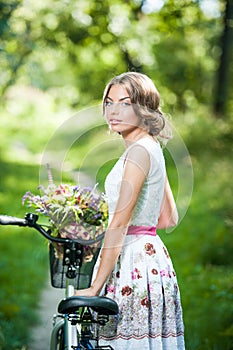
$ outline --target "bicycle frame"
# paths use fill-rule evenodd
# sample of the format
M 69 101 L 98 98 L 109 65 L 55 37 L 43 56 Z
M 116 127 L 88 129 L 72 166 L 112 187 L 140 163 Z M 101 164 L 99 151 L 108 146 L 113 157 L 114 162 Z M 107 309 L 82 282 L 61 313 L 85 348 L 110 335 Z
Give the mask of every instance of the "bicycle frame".
M 54 288 L 65 288 L 65 298 L 58 304 L 58 314 L 54 315 L 53 320 L 53 329 L 51 335 L 50 350 L 61 350 L 110 349 L 114 349 L 110 346 L 99 346 L 98 333 L 94 335 L 90 332 L 90 326 L 94 324 L 100 325 L 104 325 L 108 320 L 109 315 L 114 315 L 118 313 L 118 305 L 112 300 L 105 297 L 74 297 L 74 290 L 79 288 L 82 276 L 81 271 L 84 245 L 96 243 L 96 240 L 85 241 L 80 239 L 74 240 L 68 238 L 52 237 L 50 229 L 45 230 L 42 225 L 37 224 L 38 215 L 29 213 L 22 219 L 4 215 L 0 215 L 0 225 L 14 225 L 34 228 L 50 241 L 50 267 L 51 283 Z M 55 249 L 53 244 L 63 244 L 63 260 L 54 257 Z M 59 286 L 52 276 L 54 266 L 58 268 L 62 266 L 62 279 L 59 276 Z M 103 239 L 104 233 L 98 237 L 98 242 Z M 94 311 L 97 315 L 96 320 L 92 315 Z M 97 253 L 94 259 L 94 263 L 97 258 Z M 64 273 L 66 277 L 63 279 Z M 61 320 L 57 321 L 58 317 Z
M 53 317 L 53 327 L 50 340 L 50 350 L 60 350 L 61 343 L 63 343 L 64 347 L 62 347 L 62 350 L 72 350 L 78 346 L 77 326 L 76 325 L 72 325 L 71 321 L 69 321 L 69 314 L 65 315 L 55 314 Z M 71 297 L 74 295 L 74 286 L 71 284 L 72 280 L 68 278 L 66 280 L 65 296 L 66 298 Z M 58 339 L 63 335 L 63 339 Z M 61 318 L 58 322 L 57 321 L 58 318 Z

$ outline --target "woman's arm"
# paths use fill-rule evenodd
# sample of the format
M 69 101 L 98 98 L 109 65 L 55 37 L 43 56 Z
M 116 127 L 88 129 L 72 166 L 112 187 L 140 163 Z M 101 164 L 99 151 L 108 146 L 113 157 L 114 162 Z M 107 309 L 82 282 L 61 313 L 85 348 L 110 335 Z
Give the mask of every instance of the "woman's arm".
M 161 206 L 160 214 L 157 225 L 157 229 L 163 229 L 171 227 L 176 226 L 178 222 L 178 212 L 177 210 L 175 201 L 171 190 L 169 182 L 167 176 L 165 180 L 164 195 L 163 200 Z
M 96 277 L 90 288 L 76 291 L 75 295 L 79 295 L 94 296 L 99 294 L 104 284 L 112 271 L 121 251 L 125 236 L 127 232 L 127 228 L 146 177 L 149 171 L 150 165 L 150 160 L 148 152 L 144 148 L 139 145 L 136 145 L 130 149 L 125 163 L 125 167 L 118 200 L 115 212 L 112 220 L 106 232 L 103 247 L 101 253 L 100 263 Z

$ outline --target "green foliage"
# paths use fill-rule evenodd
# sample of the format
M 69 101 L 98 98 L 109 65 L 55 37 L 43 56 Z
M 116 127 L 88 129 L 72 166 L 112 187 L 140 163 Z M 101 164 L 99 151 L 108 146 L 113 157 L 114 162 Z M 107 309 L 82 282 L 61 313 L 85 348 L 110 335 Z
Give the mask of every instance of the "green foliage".
M 148 73 L 157 84 L 160 90 L 166 89 L 171 93 L 163 95 L 170 110 L 175 103 L 184 109 L 188 109 L 190 102 L 190 92 L 197 101 L 208 104 L 213 103 L 212 98 L 215 84 L 214 79 L 218 64 L 220 48 L 219 39 L 222 30 L 221 11 L 217 17 L 206 17 L 200 7 L 198 1 L 179 1 L 173 0 L 165 1 L 161 9 L 145 11 L 144 2 L 127 2 L 119 0 L 99 2 L 99 1 L 72 0 L 68 2 L 51 0 L 39 4 L 31 0 L 26 4 L 16 0 L 12 0 L 7 2 L 1 0 L 0 5 L 3 10 L 1 14 L 1 29 L 2 71 L 2 93 L 4 97 L 8 88 L 14 84 L 33 86 L 49 93 L 60 104 L 66 103 L 73 107 L 85 105 L 91 101 L 98 100 L 107 80 L 114 75 L 126 70 L 140 70 Z
M 36 313 L 40 298 L 41 290 L 45 283 L 47 277 L 48 261 L 47 253 L 48 248 L 43 238 L 31 230 L 1 226 L 0 231 L 0 281 L 1 285 L 0 294 L 0 349 L 21 349 L 23 345 L 26 345 L 30 331 L 30 327 L 36 323 L 38 318 Z M 6 214 L 14 216 L 24 217 L 25 211 L 21 204 L 21 196 L 28 188 L 37 187 L 38 173 L 38 168 L 34 166 L 28 166 L 17 164 L 13 164 L 1 163 L 0 172 L 1 179 L 0 190 L 0 200 L 1 214 Z
M 191 203 L 187 214 L 171 235 L 166 235 L 162 237 L 170 251 L 177 271 L 181 289 L 186 330 L 186 343 L 187 349 L 204 350 L 221 349 L 232 349 L 233 334 L 232 329 L 232 317 L 233 311 L 232 304 L 233 287 L 232 283 L 233 277 L 232 269 L 233 231 L 232 198 L 231 176 L 232 170 L 232 140 L 225 136 L 230 134 L 230 125 L 222 121 L 213 122 L 213 117 L 204 109 L 200 107 L 196 112 L 195 118 L 192 114 L 185 114 L 176 120 L 176 124 L 185 141 L 191 155 L 194 173 L 194 186 Z M 168 167 L 168 172 L 172 175 L 173 171 Z
M 170 234 L 160 233 L 170 252 L 176 269 L 180 286 L 183 305 L 186 330 L 186 345 L 189 350 L 230 350 L 232 342 L 232 277 L 232 229 L 233 221 L 231 207 L 232 191 L 229 186 L 231 179 L 231 166 L 232 152 L 230 146 L 231 139 L 224 137 L 228 132 L 222 122 L 214 123 L 212 117 L 200 105 L 200 118 L 197 112 L 195 117 L 189 114 L 180 115 L 175 122 L 189 150 L 192 158 L 194 173 L 194 188 L 190 207 L 186 215 L 175 230 Z M 36 235 L 21 229 L 6 230 L 1 228 L 1 274 L 1 300 L 8 300 L 8 304 L 0 304 L 1 316 L 0 321 L 2 333 L 7 341 L 11 339 L 7 349 L 16 349 L 26 343 L 27 332 L 21 330 L 24 326 L 27 330 L 29 325 L 35 318 L 35 314 L 31 312 L 31 307 L 35 308 L 45 276 L 47 265 L 42 260 L 47 254 L 47 248 L 43 241 Z M 107 130 L 101 127 L 88 131 L 80 137 L 79 142 L 74 143 L 70 152 L 69 161 L 73 160 L 73 166 L 78 168 L 83 165 L 88 174 L 96 176 L 102 186 L 107 173 L 113 164 L 121 150 L 118 143 L 118 136 L 113 144 L 107 142 L 107 146 L 112 145 L 117 146 L 106 152 L 107 147 L 99 148 L 98 144 Z M 2 175 L 0 203 L 3 212 L 13 215 L 25 215 L 20 203 L 22 195 L 29 189 L 34 190 L 38 184 L 38 167 L 7 163 L 1 163 Z M 166 151 L 168 174 L 175 192 L 177 193 L 178 180 L 172 159 Z M 27 313 L 30 313 L 29 322 L 24 324 Z M 79 147 L 81 151 L 81 161 L 74 155 L 80 154 Z M 85 155 L 91 155 L 82 161 Z M 10 233 L 14 240 L 9 240 Z M 30 264 L 33 259 L 37 264 Z M 17 285 L 17 296 L 14 291 Z M 65 172 L 64 179 L 69 176 Z M 31 283 L 26 283 L 27 278 Z M 112 134 L 109 138 L 115 138 Z
M 29 230 L 15 229 L 1 229 L 1 235 L 0 239 L 1 245 L 0 278 L 1 282 L 0 299 L 0 328 L 2 335 L 2 340 L 0 340 L 0 349 L 17 349 L 27 344 L 28 337 L 30 334 L 30 327 L 36 324 L 38 318 L 36 313 L 40 299 L 41 289 L 45 284 L 48 266 L 47 261 L 47 248 L 44 241 L 31 232 L 25 232 Z
M 160 9 L 146 8 L 146 1 L 109 0 L 105 1 L 65 0 L 34 1 L 2 0 L 0 4 L 0 54 L 1 96 L 0 119 L 1 123 L 0 166 L 0 196 L 1 214 L 24 216 L 25 208 L 21 207 L 21 198 L 27 190 L 34 191 L 42 180 L 47 182 L 47 178 L 39 174 L 42 156 L 49 155 L 51 162 L 59 163 L 53 170 L 55 183 L 71 178 L 76 183 L 83 179 L 80 175 L 84 175 L 84 183 L 98 182 L 102 190 L 106 175 L 123 149 L 118 136 L 108 135 L 99 111 L 77 113 L 77 120 L 69 117 L 85 106 L 99 103 L 106 82 L 114 75 L 127 70 L 141 71 L 149 75 L 155 82 L 162 96 L 163 109 L 174 116 L 174 123 L 191 156 L 194 173 L 194 187 L 189 210 L 172 234 L 160 233 L 171 253 L 178 276 L 183 303 L 186 329 L 186 342 L 188 350 L 231 350 L 233 334 L 232 315 L 232 264 L 233 232 L 231 175 L 232 171 L 232 149 L 233 121 L 230 113 L 216 120 L 209 111 L 214 102 L 215 76 L 221 53 L 222 14 L 225 1 L 221 0 L 219 14 L 215 16 L 207 16 L 202 9 L 202 1 L 182 0 L 165 0 Z M 0 349 L 17 350 L 26 345 L 30 324 L 36 321 L 36 305 L 47 274 L 47 246 L 42 239 L 30 231 L 17 228 L 10 229 L 0 228 L 0 278 L 1 282 L 0 301 Z M 166 151 L 169 177 L 175 194 L 179 193 L 179 186 L 184 186 L 188 179 L 180 184 L 176 167 L 171 155 Z M 229 92 L 228 111 L 232 109 L 232 85 Z M 229 82 L 232 75 L 232 68 L 229 73 Z

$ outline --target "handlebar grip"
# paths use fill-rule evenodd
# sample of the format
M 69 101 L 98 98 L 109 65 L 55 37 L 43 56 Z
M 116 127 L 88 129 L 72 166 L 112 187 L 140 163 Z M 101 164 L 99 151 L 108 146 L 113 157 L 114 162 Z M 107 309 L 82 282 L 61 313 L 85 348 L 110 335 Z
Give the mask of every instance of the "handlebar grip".
M 19 218 L 5 215 L 0 215 L 0 225 L 10 225 L 23 226 L 27 226 L 26 220 L 24 219 Z

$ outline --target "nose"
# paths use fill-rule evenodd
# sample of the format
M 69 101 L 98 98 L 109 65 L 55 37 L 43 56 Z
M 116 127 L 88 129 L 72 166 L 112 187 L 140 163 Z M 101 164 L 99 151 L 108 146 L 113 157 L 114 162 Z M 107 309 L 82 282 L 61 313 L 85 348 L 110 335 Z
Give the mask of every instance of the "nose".
M 111 114 L 119 114 L 120 108 L 120 104 L 118 103 L 113 103 L 111 107 Z

